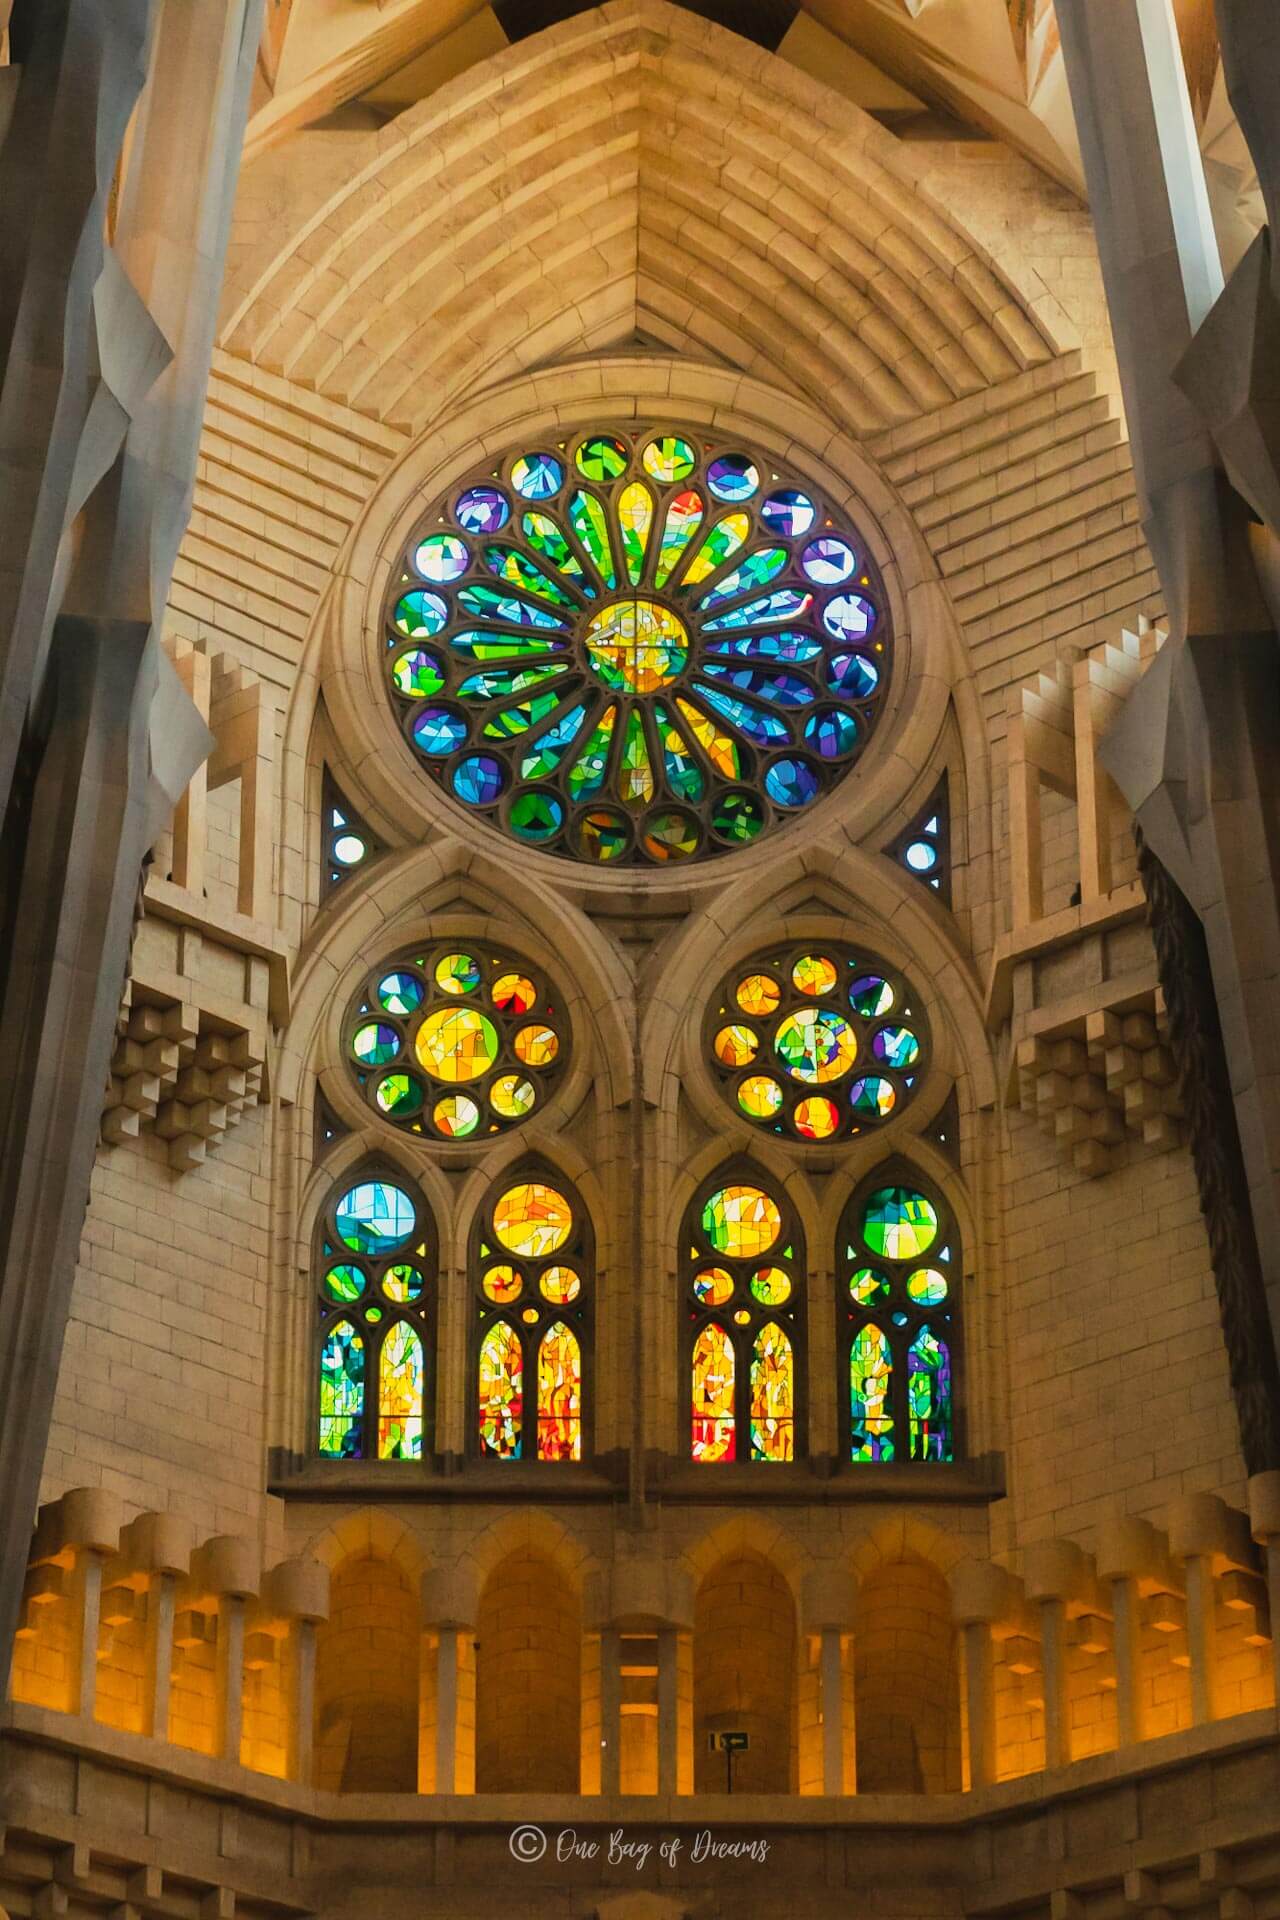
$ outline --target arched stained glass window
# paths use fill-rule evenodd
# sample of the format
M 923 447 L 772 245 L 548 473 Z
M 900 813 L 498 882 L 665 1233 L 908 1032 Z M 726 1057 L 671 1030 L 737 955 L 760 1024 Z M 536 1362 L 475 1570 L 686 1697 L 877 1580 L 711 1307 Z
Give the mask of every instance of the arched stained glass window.
M 961 1254 L 955 1219 L 940 1191 L 905 1164 L 891 1163 L 879 1169 L 854 1194 L 843 1216 L 839 1244 L 840 1289 L 845 1337 L 843 1346 L 850 1457 L 856 1463 L 928 1461 L 949 1462 L 956 1458 L 954 1362 L 958 1334 Z
M 594 1249 L 589 1217 L 571 1184 L 536 1162 L 502 1176 L 488 1202 L 473 1236 L 472 1267 L 476 1291 L 476 1447 L 483 1457 L 561 1462 L 582 1460 L 589 1450 L 585 1424 L 586 1368 L 594 1273 Z
M 692 1458 L 699 1463 L 788 1461 L 802 1450 L 796 1428 L 805 1255 L 791 1206 L 749 1165 L 721 1171 L 700 1189 L 686 1216 L 682 1238 L 682 1266 L 686 1300 Z
M 350 1073 L 373 1112 L 402 1129 L 437 1141 L 479 1140 L 517 1125 L 545 1105 L 561 1076 L 569 1051 L 569 1030 L 560 993 L 540 970 L 484 942 L 430 942 L 374 967 L 350 1005 L 342 1033 Z
M 793 1140 L 822 1143 L 877 1128 L 905 1111 L 928 1068 L 930 1041 L 923 1003 L 903 975 L 863 951 L 832 943 L 781 946 L 733 967 L 709 1002 L 703 1030 L 706 1052 L 726 1100 L 756 1126 Z
M 625 434 L 608 428 L 547 445 L 521 445 L 462 479 L 431 505 L 404 552 L 387 597 L 384 646 L 389 697 L 419 762 L 450 800 L 524 844 L 590 864 L 671 865 L 745 846 L 814 805 L 855 764 L 876 724 L 893 660 L 886 599 L 864 542 L 829 501 L 762 452 L 676 428 Z
M 433 1307 L 437 1265 L 435 1231 L 427 1209 L 403 1176 L 375 1166 L 344 1180 L 328 1198 L 317 1229 L 317 1311 L 320 1322 L 317 1445 L 320 1456 L 330 1459 L 420 1459 L 426 1448 L 428 1319 Z

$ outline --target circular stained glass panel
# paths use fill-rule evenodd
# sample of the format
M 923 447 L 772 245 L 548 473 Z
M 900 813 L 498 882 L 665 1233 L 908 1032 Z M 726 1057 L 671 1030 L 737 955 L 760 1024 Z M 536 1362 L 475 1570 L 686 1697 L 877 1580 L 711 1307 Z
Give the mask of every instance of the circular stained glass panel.
M 562 1074 L 568 1056 L 569 1030 L 560 994 L 548 978 L 485 943 L 443 944 L 417 949 L 373 970 L 348 1012 L 343 1034 L 349 1071 L 375 1114 L 404 1130 L 445 1142 L 478 1141 L 519 1123 L 543 1107 Z
M 387 598 L 387 692 L 424 770 L 452 802 L 524 844 L 588 864 L 673 866 L 747 846 L 815 806 L 845 775 L 870 739 L 890 680 L 893 645 L 884 592 L 860 540 L 832 508 L 756 452 L 673 428 L 631 434 L 599 429 L 551 448 L 521 447 L 437 500 L 408 544 Z
M 929 1030 L 923 1006 L 905 978 L 863 952 L 824 944 L 786 947 L 754 956 L 727 974 L 707 1007 L 704 1025 L 706 1056 L 728 1101 L 755 1125 L 797 1141 L 819 1144 L 855 1136 L 897 1118 L 910 1103 L 929 1064 Z
M 761 1189 L 750 1185 L 731 1185 L 711 1193 L 704 1206 L 701 1221 L 703 1231 L 714 1250 L 731 1258 L 757 1258 L 770 1250 L 781 1233 L 781 1217 L 776 1202 Z

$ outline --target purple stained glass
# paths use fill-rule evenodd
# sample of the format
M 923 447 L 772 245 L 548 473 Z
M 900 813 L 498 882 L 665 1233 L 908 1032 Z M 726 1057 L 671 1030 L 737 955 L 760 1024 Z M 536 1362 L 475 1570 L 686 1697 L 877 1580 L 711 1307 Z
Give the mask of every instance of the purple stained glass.
M 707 470 L 707 482 L 712 493 L 720 500 L 736 503 L 747 501 L 757 492 L 759 485 L 759 473 L 753 462 L 745 454 L 733 453 L 721 456 L 712 461 Z
M 867 655 L 856 652 L 834 654 L 828 664 L 826 678 L 830 692 L 853 699 L 867 699 L 875 692 L 879 684 L 879 669 Z
M 491 754 L 472 754 L 460 761 L 453 771 L 452 782 L 455 791 L 467 804 L 482 807 L 491 804 L 501 794 L 505 776 L 503 764 Z
M 823 622 L 827 629 L 835 638 L 848 641 L 859 641 L 868 637 L 875 623 L 875 610 L 870 601 L 856 593 L 838 595 L 828 602 L 823 612 Z
M 435 757 L 450 754 L 466 739 L 467 723 L 462 716 L 445 707 L 429 706 L 419 715 L 413 726 L 414 741 L 421 753 Z
M 840 709 L 831 708 L 821 710 L 811 716 L 805 726 L 805 740 L 807 745 L 824 759 L 840 758 L 853 751 L 858 739 L 858 727 L 852 715 Z
M 496 487 L 480 485 L 469 489 L 460 496 L 455 506 L 455 516 L 460 526 L 468 533 L 496 533 L 505 525 L 510 515 L 510 508 L 506 496 Z
M 816 508 L 811 498 L 799 489 L 786 488 L 776 490 L 767 497 L 760 508 L 761 518 L 771 531 L 785 538 L 799 538 L 809 531 L 816 518 Z
M 795 809 L 808 805 L 816 798 L 820 785 L 818 774 L 808 762 L 792 757 L 782 757 L 772 762 L 765 776 L 765 786 L 770 798 L 781 807 Z
M 851 546 L 843 540 L 833 536 L 820 536 L 806 547 L 801 558 L 802 569 L 808 577 L 818 585 L 827 586 L 840 584 L 849 579 L 856 570 L 857 558 Z

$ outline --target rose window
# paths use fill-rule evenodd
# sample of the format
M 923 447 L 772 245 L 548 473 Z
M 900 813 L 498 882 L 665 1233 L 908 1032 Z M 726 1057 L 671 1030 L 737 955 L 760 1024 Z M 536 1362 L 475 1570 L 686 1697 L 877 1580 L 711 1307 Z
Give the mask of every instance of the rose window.
M 891 650 L 884 595 L 863 543 L 813 491 L 760 454 L 674 432 L 631 436 L 599 431 L 573 441 L 519 449 L 449 490 L 414 533 L 388 598 L 385 649 L 389 689 L 407 739 L 431 778 L 454 802 L 527 845 L 592 864 L 671 864 L 743 847 L 811 808 L 854 764 L 869 740 L 890 674 Z

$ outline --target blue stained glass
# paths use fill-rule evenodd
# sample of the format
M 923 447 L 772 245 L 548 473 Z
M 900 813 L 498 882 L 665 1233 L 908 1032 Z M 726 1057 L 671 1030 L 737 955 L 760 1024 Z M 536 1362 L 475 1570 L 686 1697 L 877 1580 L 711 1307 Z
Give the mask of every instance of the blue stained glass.
M 567 663 L 560 663 L 519 668 L 495 669 L 473 675 L 462 682 L 458 689 L 458 698 L 484 702 L 527 690 L 551 680 L 567 671 Z
M 414 723 L 412 736 L 420 752 L 435 757 L 449 754 L 462 744 L 467 735 L 467 723 L 463 717 L 446 708 L 433 706 L 423 710 Z
M 707 676 L 726 681 L 745 692 L 750 693 L 779 705 L 793 707 L 813 704 L 816 695 L 808 683 L 794 675 L 739 669 L 708 663 L 702 668 Z
M 509 503 L 501 491 L 495 487 L 481 485 L 469 489 L 457 500 L 455 516 L 459 524 L 469 533 L 496 533 L 504 526 L 510 515 Z
M 789 731 L 786 724 L 773 715 L 761 712 L 713 687 L 695 682 L 695 689 L 706 702 L 753 740 L 765 746 L 782 744 L 789 739 Z
M 472 806 L 487 806 L 497 799 L 502 790 L 504 782 L 504 767 L 493 755 L 476 754 L 468 756 L 458 763 L 453 772 L 452 783 L 454 790 L 463 801 Z
M 741 636 L 717 638 L 714 644 L 716 654 L 773 662 L 802 663 L 811 661 L 822 652 L 821 643 L 810 634 L 800 631 L 784 631 Z
M 529 626 L 564 632 L 568 630 L 568 623 L 563 617 L 514 596 L 485 585 L 471 585 L 459 590 L 458 601 L 460 609 L 471 617 L 491 620 L 510 625 Z
M 564 483 L 564 469 L 562 463 L 551 454 L 536 452 L 520 456 L 512 467 L 512 484 L 524 499 L 545 500 L 556 494 Z
M 808 763 L 797 758 L 785 757 L 772 762 L 765 776 L 765 786 L 769 796 L 777 805 L 788 808 L 799 808 L 810 804 L 818 794 L 820 782 L 817 774 Z
M 873 1041 L 873 1049 L 877 1057 L 890 1066 L 901 1070 L 912 1066 L 918 1061 L 920 1054 L 919 1041 L 914 1033 L 903 1027 L 886 1027 L 876 1034 Z
M 712 461 L 707 471 L 707 482 L 712 493 L 720 500 L 737 503 L 750 499 L 759 488 L 759 474 L 755 466 L 746 455 L 734 453 L 721 456 Z
M 853 750 L 858 741 L 858 726 L 852 715 L 837 709 L 824 709 L 809 717 L 805 726 L 805 739 L 807 744 L 824 759 L 832 759 L 844 756 Z
M 580 703 L 574 706 L 540 737 L 521 762 L 520 775 L 523 780 L 537 780 L 545 778 L 555 771 L 568 748 L 577 736 L 585 715 L 585 706 Z
M 805 547 L 800 563 L 805 574 L 817 584 L 825 586 L 838 584 L 850 578 L 857 568 L 857 558 L 852 548 L 844 540 L 831 536 L 820 536 Z
M 704 630 L 708 632 L 751 626 L 802 617 L 808 610 L 812 602 L 812 594 L 791 589 L 780 589 L 762 599 L 754 601 L 705 623 Z
M 352 1251 L 375 1258 L 392 1250 L 411 1237 L 415 1223 L 415 1209 L 407 1193 L 387 1181 L 369 1181 L 358 1184 L 345 1192 L 336 1204 L 335 1219 L 339 1238 Z
M 850 593 L 836 596 L 829 601 L 823 611 L 823 622 L 829 632 L 837 639 L 854 642 L 865 639 L 870 633 L 876 622 L 876 611 L 871 602 L 861 595 Z
M 937 865 L 939 856 L 937 848 L 926 841 L 918 840 L 910 843 L 906 849 L 905 856 L 906 863 L 914 872 L 923 874 L 929 872 Z
M 786 538 L 794 539 L 804 535 L 812 526 L 816 517 L 816 508 L 810 497 L 798 489 L 779 489 L 769 495 L 762 504 L 760 511 L 761 518 L 770 530 Z
M 448 619 L 448 603 L 442 595 L 424 590 L 414 590 L 404 594 L 397 603 L 393 617 L 395 625 L 401 633 L 410 638 L 431 637 L 441 631 Z
M 827 667 L 827 683 L 832 693 L 855 699 L 868 699 L 876 690 L 879 684 L 879 669 L 868 656 L 855 652 L 837 654 L 832 657 Z

